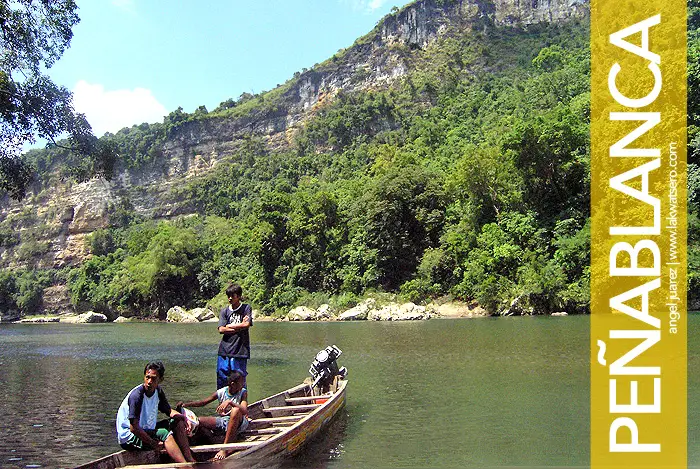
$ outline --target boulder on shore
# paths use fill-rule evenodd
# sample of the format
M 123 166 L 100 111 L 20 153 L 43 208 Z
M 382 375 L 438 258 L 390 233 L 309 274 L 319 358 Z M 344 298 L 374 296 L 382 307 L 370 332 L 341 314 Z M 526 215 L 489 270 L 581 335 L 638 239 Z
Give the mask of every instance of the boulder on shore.
M 379 321 L 394 321 L 417 320 L 423 320 L 430 319 L 431 315 L 425 306 L 418 306 L 413 303 L 406 303 L 402 305 L 395 303 L 391 303 L 378 310 L 374 309 L 369 312 L 368 319 Z
M 487 317 L 491 315 L 488 312 L 476 303 L 469 304 L 469 303 L 458 301 L 452 301 L 442 304 L 432 303 L 427 306 L 427 309 L 431 311 L 431 317 L 433 316 L 441 318 L 472 318 Z
M 130 317 L 119 316 L 112 322 L 117 323 L 133 322 L 134 320 L 134 318 Z
M 190 323 L 194 323 L 214 321 L 219 321 L 215 313 L 208 308 L 195 308 L 191 310 L 187 310 L 179 306 L 174 306 L 167 311 L 166 318 L 166 322 Z
M 75 324 L 94 323 L 103 323 L 108 322 L 107 316 L 101 313 L 96 313 L 91 311 L 75 316 L 69 316 L 61 317 L 60 320 L 61 323 L 71 323 Z
M 34 318 L 29 318 L 21 319 L 17 321 L 13 321 L 16 323 L 55 323 L 59 322 L 60 318 L 58 317 L 32 317 Z
M 376 302 L 373 298 L 368 298 L 360 303 L 356 306 L 346 311 L 338 316 L 338 320 L 344 321 L 357 320 L 366 320 L 370 311 L 375 307 Z
M 19 320 L 20 316 L 18 311 L 7 311 L 0 314 L 0 323 L 5 322 L 14 322 Z
M 311 321 L 316 320 L 316 311 L 312 309 L 305 306 L 300 306 L 291 310 L 286 316 L 286 321 Z
M 168 310 L 166 317 L 166 322 L 191 323 L 198 323 L 199 321 L 195 316 L 187 311 L 183 308 L 179 306 L 174 306 Z
M 331 307 L 327 304 L 322 304 L 317 310 L 304 306 L 300 306 L 293 309 L 285 316 L 284 320 L 289 321 L 327 321 L 333 318 Z
M 216 318 L 216 316 L 214 312 L 207 308 L 195 308 L 187 312 L 196 318 L 200 322 L 201 322 Z
M 333 312 L 331 306 L 327 304 L 322 304 L 316 311 L 316 319 L 319 320 L 330 320 L 334 317 Z

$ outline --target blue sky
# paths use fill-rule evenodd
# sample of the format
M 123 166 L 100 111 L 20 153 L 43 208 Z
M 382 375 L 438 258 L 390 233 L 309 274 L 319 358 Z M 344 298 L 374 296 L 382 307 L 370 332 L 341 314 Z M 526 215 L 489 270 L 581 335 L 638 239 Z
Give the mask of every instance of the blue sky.
M 394 6 L 401 7 L 411 2 L 404 0 L 261 0 L 256 2 L 240 0 L 177 1 L 135 0 L 78 0 L 80 23 L 75 27 L 71 46 L 48 72 L 55 82 L 73 91 L 76 110 L 86 114 L 97 137 L 138 123 L 162 121 L 163 116 L 181 106 L 189 113 L 204 104 L 210 111 L 229 98 L 236 98 L 243 92 L 255 93 L 271 89 L 289 79 L 294 73 L 327 59 L 340 49 L 351 46 L 355 39 L 369 32 Z

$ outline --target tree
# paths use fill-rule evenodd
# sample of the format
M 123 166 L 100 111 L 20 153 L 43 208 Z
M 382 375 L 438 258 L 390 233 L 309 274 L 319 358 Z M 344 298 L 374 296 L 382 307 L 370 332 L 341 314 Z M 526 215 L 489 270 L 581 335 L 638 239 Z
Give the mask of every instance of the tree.
M 108 141 L 99 141 L 94 135 L 84 115 L 75 112 L 72 103 L 72 94 L 65 87 L 57 86 L 41 71 L 51 67 L 69 46 L 73 35 L 72 28 L 79 22 L 75 0 L 0 0 L 0 191 L 8 193 L 14 198 L 22 199 L 32 178 L 31 166 L 20 158 L 24 143 L 34 143 L 37 136 L 47 140 L 53 145 L 68 149 L 81 160 L 76 176 L 83 178 L 93 175 L 110 176 L 114 163 L 114 152 Z M 68 139 L 59 143 L 55 140 L 67 134 Z

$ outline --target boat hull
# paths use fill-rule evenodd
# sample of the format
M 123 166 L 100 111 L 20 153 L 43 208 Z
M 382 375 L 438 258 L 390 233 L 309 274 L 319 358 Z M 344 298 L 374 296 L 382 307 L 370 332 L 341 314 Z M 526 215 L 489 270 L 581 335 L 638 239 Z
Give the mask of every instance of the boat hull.
M 317 395 L 307 382 L 254 403 L 248 406 L 251 421 L 247 433 L 258 436 L 252 437 L 250 442 L 241 442 L 230 445 L 216 444 L 191 447 L 197 461 L 204 462 L 210 460 L 222 446 L 237 450 L 225 459 L 230 460 L 246 460 L 246 467 L 254 467 L 259 464 L 268 464 L 270 460 L 292 456 L 302 450 L 306 443 L 318 436 L 346 404 L 346 380 L 336 379 L 328 393 Z M 132 469 L 177 467 L 184 464 L 170 463 L 166 454 L 156 451 L 120 451 L 104 457 L 76 467 L 75 469 L 114 469 L 128 467 Z M 300 401 L 303 405 L 295 405 Z

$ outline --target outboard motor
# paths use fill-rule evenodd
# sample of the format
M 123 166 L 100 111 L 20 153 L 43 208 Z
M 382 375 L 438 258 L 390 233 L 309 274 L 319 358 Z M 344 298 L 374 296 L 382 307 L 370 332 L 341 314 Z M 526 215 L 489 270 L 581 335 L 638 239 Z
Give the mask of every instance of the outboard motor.
M 343 367 L 339 369 L 336 360 L 342 353 L 338 346 L 332 345 L 318 352 L 309 370 L 311 375 L 314 380 L 312 388 L 317 386 L 321 389 L 328 388 L 333 382 L 335 376 L 339 376 L 344 379 L 347 374 L 347 369 Z

